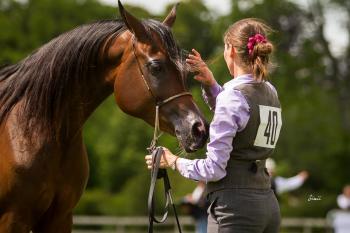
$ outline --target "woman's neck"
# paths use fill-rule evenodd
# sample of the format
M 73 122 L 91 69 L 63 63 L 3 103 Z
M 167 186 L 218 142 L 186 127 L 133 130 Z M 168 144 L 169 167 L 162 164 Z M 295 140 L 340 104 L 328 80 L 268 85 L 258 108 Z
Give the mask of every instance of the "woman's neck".
M 243 75 L 251 73 L 252 72 L 247 72 L 247 71 L 243 69 L 235 63 L 234 66 L 233 78 L 235 78 L 241 75 Z
M 236 64 L 235 64 L 233 72 L 234 74 L 233 73 L 233 78 L 235 78 L 242 75 L 252 74 L 252 72 L 250 71 L 245 70 L 247 69 L 242 69 L 241 67 Z M 255 81 L 260 82 L 263 80 L 260 79 Z

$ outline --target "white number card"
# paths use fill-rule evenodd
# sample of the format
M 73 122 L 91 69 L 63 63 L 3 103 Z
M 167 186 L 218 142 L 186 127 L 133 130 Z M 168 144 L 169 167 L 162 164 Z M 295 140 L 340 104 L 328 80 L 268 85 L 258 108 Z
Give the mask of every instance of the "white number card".
M 256 146 L 268 148 L 275 148 L 275 146 L 278 140 L 282 123 L 281 112 L 281 108 L 278 108 L 269 106 L 259 105 L 260 119 L 260 123 L 254 143 L 254 146 Z

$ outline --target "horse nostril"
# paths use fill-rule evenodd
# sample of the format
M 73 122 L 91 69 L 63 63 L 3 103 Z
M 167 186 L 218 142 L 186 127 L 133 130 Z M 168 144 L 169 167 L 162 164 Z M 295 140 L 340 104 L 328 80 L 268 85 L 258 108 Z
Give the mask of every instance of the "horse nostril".
M 195 137 L 200 137 L 202 136 L 204 132 L 203 133 L 204 128 L 202 123 L 200 122 L 195 122 L 192 126 L 192 135 Z

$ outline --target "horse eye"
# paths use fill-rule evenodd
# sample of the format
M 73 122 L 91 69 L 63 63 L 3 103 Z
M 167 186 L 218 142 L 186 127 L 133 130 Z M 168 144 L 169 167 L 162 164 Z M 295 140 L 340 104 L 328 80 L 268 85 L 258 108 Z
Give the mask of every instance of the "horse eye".
M 149 71 L 153 76 L 157 76 L 162 70 L 162 65 L 160 63 L 156 62 L 153 62 L 149 64 L 148 67 Z

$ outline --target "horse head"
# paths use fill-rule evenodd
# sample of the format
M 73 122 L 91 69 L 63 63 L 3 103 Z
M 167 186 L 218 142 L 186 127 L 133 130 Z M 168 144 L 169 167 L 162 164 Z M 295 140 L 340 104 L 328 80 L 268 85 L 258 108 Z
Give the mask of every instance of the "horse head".
M 120 1 L 118 1 L 120 14 L 128 30 L 122 35 L 125 39 L 125 47 L 120 59 L 120 64 L 114 70 L 116 76 L 114 84 L 114 91 L 116 102 L 123 111 L 128 114 L 144 120 L 149 124 L 155 126 L 156 105 L 159 105 L 159 119 L 160 129 L 172 135 L 175 135 L 184 149 L 188 152 L 193 152 L 199 148 L 203 147 L 208 137 L 208 125 L 199 109 L 190 95 L 180 95 L 187 92 L 186 83 L 187 74 L 186 69 L 185 59 L 171 32 L 171 28 L 175 21 L 176 15 L 176 7 L 175 5 L 164 21 L 160 22 L 155 20 L 140 20 L 135 17 L 125 10 Z M 158 104 L 168 99 L 167 103 Z M 113 51 L 109 55 L 113 57 Z

